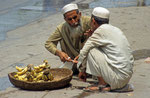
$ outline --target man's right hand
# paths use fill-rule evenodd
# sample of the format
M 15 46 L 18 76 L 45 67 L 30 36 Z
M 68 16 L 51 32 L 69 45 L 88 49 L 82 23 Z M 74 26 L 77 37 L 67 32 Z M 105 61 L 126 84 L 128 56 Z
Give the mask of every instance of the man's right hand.
M 87 33 L 84 33 L 85 36 L 90 37 L 92 34 L 94 32 L 90 29 L 85 32 Z
M 71 62 L 72 60 L 66 53 L 58 50 L 56 50 L 56 55 L 60 57 L 61 61 L 64 62 L 66 61 Z

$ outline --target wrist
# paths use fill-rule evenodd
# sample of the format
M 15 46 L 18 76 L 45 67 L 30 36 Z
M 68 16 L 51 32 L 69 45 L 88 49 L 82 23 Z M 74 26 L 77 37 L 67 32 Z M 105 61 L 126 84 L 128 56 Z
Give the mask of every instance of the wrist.
M 56 53 L 54 53 L 58 56 L 60 56 L 60 52 L 62 52 L 60 50 L 56 50 Z

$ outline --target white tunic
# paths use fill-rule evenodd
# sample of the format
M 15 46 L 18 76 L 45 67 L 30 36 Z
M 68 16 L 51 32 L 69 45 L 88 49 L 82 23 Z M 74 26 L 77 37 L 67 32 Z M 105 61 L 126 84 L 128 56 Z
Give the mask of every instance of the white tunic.
M 88 56 L 87 63 L 87 67 L 86 72 L 93 74 L 97 76 L 102 76 L 107 83 L 110 84 L 112 89 L 114 89 L 122 87 L 128 82 L 132 75 L 133 71 L 133 64 L 134 60 L 132 54 L 132 50 L 131 52 L 130 46 L 125 36 L 121 30 L 109 24 L 104 24 L 95 30 L 95 31 L 90 38 L 89 38 L 80 52 L 80 55 L 78 61 L 79 61 L 77 65 L 78 68 L 86 57 Z M 99 69 L 99 74 L 97 70 L 92 70 L 92 68 L 95 69 Z M 99 57 L 103 58 L 104 55 L 104 59 L 98 59 Z M 94 51 L 93 48 L 96 48 Z M 106 66 L 105 69 L 103 66 Z M 102 66 L 101 63 L 102 64 L 104 65 Z M 96 71 L 94 72 L 91 71 Z M 95 58 L 94 56 L 95 54 Z M 111 77 L 110 75 L 111 73 Z M 115 80 L 115 84 L 114 82 Z M 101 53 L 103 54 L 100 54 Z M 89 57 L 90 56 L 92 57 Z M 92 59 L 89 59 L 90 58 Z M 96 60 L 98 61 L 95 61 Z M 98 66 L 100 67 L 97 67 Z M 114 80 L 111 80 L 112 79 Z

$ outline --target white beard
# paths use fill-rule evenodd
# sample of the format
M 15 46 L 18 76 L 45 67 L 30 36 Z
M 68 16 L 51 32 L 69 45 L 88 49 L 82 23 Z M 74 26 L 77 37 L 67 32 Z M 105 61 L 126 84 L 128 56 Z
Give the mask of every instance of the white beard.
M 82 33 L 81 34 L 82 30 L 82 29 L 80 25 L 76 26 L 78 27 L 73 28 L 73 29 L 70 35 L 72 40 L 75 38 L 79 38 L 80 37 Z

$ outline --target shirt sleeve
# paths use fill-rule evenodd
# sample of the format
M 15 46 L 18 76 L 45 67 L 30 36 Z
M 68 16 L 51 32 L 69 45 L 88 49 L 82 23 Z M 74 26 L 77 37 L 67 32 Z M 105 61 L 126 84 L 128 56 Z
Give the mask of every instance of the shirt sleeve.
M 60 27 L 56 27 L 58 28 L 54 31 L 56 32 L 53 32 L 46 42 L 45 44 L 45 48 L 50 52 L 55 55 L 57 48 L 58 40 L 59 42 L 62 38 L 60 32 Z
M 90 51 L 90 49 L 97 47 L 98 47 L 102 46 L 106 44 L 104 40 L 103 39 L 103 35 L 100 34 L 101 31 L 97 30 L 99 31 L 96 30 L 92 35 L 90 38 L 89 36 L 89 38 L 82 49 L 81 51 L 80 49 L 80 52 L 78 62 L 77 67 L 80 71 L 80 69 L 84 70 L 82 69 L 85 68 L 85 64 L 84 67 L 82 63 L 87 56 L 89 51 Z

